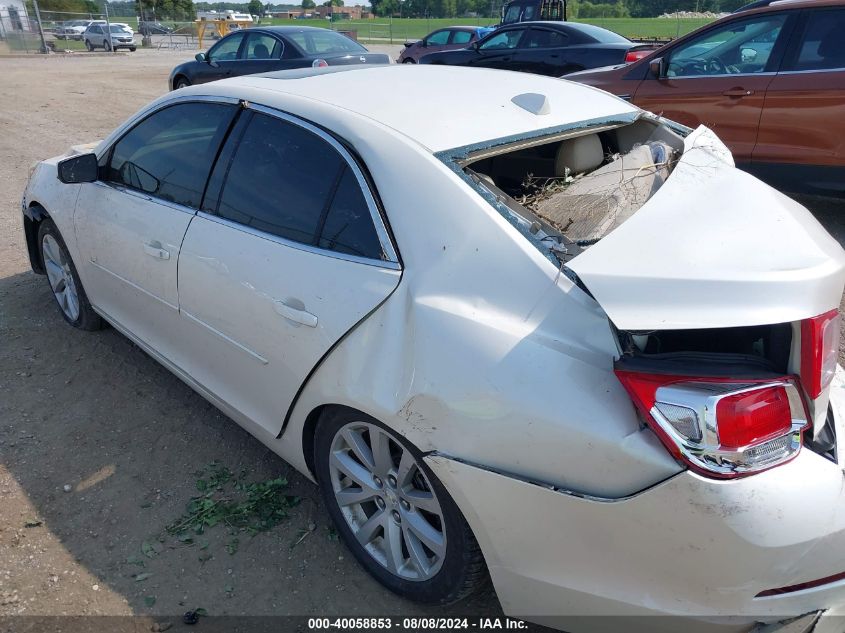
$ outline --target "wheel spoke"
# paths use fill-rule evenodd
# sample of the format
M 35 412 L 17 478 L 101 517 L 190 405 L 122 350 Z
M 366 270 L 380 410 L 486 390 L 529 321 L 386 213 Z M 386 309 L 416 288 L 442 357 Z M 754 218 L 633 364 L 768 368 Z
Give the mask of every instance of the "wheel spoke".
M 339 505 L 344 506 L 355 504 L 360 504 L 375 497 L 377 493 L 375 490 L 364 487 L 359 489 L 351 488 L 347 488 L 335 493 Z
M 68 285 L 65 291 L 67 307 L 67 314 L 71 319 L 75 321 L 79 314 L 79 310 L 78 299 L 72 285 Z
M 421 515 L 415 512 L 405 512 L 403 518 L 403 522 L 406 522 L 409 530 L 425 545 L 441 558 L 445 552 L 444 541 L 442 533 L 437 530 Z
M 427 511 L 435 514 L 440 515 L 441 511 L 439 504 L 432 492 L 415 489 L 404 491 L 404 497 L 410 504 L 418 509 Z
M 375 427 L 371 427 L 370 436 L 375 467 L 375 472 L 383 478 L 385 478 L 389 472 L 394 466 L 390 453 L 390 441 L 388 435 Z
M 426 553 L 422 545 L 419 540 L 409 528 L 408 530 L 407 523 L 403 523 L 402 527 L 405 543 L 410 556 L 410 561 L 422 578 L 430 574 L 431 566 Z
M 59 249 L 58 244 L 52 236 L 47 235 L 43 241 L 43 250 L 48 259 L 60 267 L 63 262 L 63 258 Z
M 343 430 L 342 435 L 348 446 L 363 464 L 371 471 L 375 471 L 375 464 L 372 452 L 365 440 L 360 430 L 349 428 Z
M 51 287 L 55 289 L 58 288 L 58 284 L 63 280 L 63 272 L 61 267 L 51 259 L 45 259 L 45 268 Z
M 355 536 L 361 545 L 367 546 L 375 537 L 378 528 L 383 526 L 386 520 L 387 514 L 384 510 L 377 510 L 374 514 L 367 519 L 360 527 L 355 530 Z
M 402 547 L 403 536 L 401 528 L 388 514 L 385 519 L 384 533 L 385 551 L 388 569 L 394 573 L 398 574 L 405 563 Z
M 401 489 L 410 484 L 416 464 L 416 462 L 412 454 L 407 450 L 403 450 L 397 472 L 398 487 Z
M 371 489 L 376 489 L 372 473 L 349 456 L 348 452 L 344 451 L 333 451 L 331 458 L 331 464 L 337 469 L 356 483 L 362 488 Z

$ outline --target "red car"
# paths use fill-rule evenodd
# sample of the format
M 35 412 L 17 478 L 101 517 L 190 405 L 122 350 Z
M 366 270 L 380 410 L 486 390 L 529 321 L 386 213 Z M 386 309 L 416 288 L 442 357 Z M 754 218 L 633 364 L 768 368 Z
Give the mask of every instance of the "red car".
M 434 31 L 421 40 L 409 41 L 404 43 L 404 47 L 397 61 L 401 63 L 417 63 L 422 56 L 435 52 L 465 48 L 474 42 L 480 39 L 493 30 L 492 28 L 471 26 L 453 26 Z
M 595 86 L 632 101 L 636 105 L 691 127 L 703 124 L 713 129 L 732 150 L 736 164 L 782 190 L 845 197 L 845 0 L 795 0 L 731 14 L 661 48 L 632 64 L 569 74 L 564 78 Z

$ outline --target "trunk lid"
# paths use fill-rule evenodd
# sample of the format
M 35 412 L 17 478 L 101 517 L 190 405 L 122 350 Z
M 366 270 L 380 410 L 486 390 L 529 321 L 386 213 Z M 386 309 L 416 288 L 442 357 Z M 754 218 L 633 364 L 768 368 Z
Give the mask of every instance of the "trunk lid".
M 803 206 L 735 167 L 728 150 L 709 129 L 701 127 L 685 138 L 685 151 L 668 180 L 633 216 L 566 264 L 577 275 L 617 327 L 629 330 L 717 328 L 792 322 L 819 315 L 839 305 L 845 281 L 845 251 Z

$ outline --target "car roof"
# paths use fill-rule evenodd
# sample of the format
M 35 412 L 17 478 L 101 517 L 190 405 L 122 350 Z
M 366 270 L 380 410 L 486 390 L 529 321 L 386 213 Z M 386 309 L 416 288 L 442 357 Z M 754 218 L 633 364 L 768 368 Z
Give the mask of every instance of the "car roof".
M 606 117 L 625 117 L 640 110 L 636 107 L 603 91 L 572 82 L 526 73 L 442 65 L 406 65 L 392 64 L 293 70 L 238 77 L 185 89 L 185 94 L 213 94 L 241 98 L 253 89 L 260 90 L 260 103 L 312 120 L 310 104 L 318 101 L 331 108 L 337 116 L 357 115 L 349 119 L 363 117 L 375 125 L 384 125 L 412 139 L 430 151 L 436 152 Z M 515 104 L 513 98 L 524 94 L 545 95 L 550 109 L 547 114 L 535 114 Z
M 304 26 L 283 25 L 281 26 L 275 26 L 253 27 L 248 28 L 251 31 L 256 31 L 258 30 L 271 33 L 284 34 L 306 32 L 327 32 L 332 30 L 327 28 Z
M 750 3 L 734 11 L 731 15 L 748 12 L 761 13 L 786 9 L 797 9 L 830 6 L 845 6 L 845 0 L 769 0 L 771 1 L 759 3 Z

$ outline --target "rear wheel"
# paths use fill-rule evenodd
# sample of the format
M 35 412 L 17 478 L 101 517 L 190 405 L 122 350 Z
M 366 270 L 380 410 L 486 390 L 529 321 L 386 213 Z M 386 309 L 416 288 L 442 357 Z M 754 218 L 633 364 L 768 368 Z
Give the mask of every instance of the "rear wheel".
M 480 549 L 470 529 L 453 500 L 423 461 L 421 453 L 398 435 L 369 416 L 347 408 L 330 409 L 320 420 L 315 437 L 315 463 L 317 478 L 328 509 L 343 540 L 366 570 L 389 589 L 407 598 L 427 603 L 448 604 L 467 596 L 487 580 L 487 571 Z
M 102 328 L 102 321 L 91 306 L 61 235 L 52 220 L 46 219 L 41 222 L 38 233 L 38 242 L 47 278 L 57 304 L 64 319 L 73 326 L 83 330 L 93 331 Z
M 412 64 L 417 62 L 412 58 L 406 58 L 403 60 L 403 64 Z

